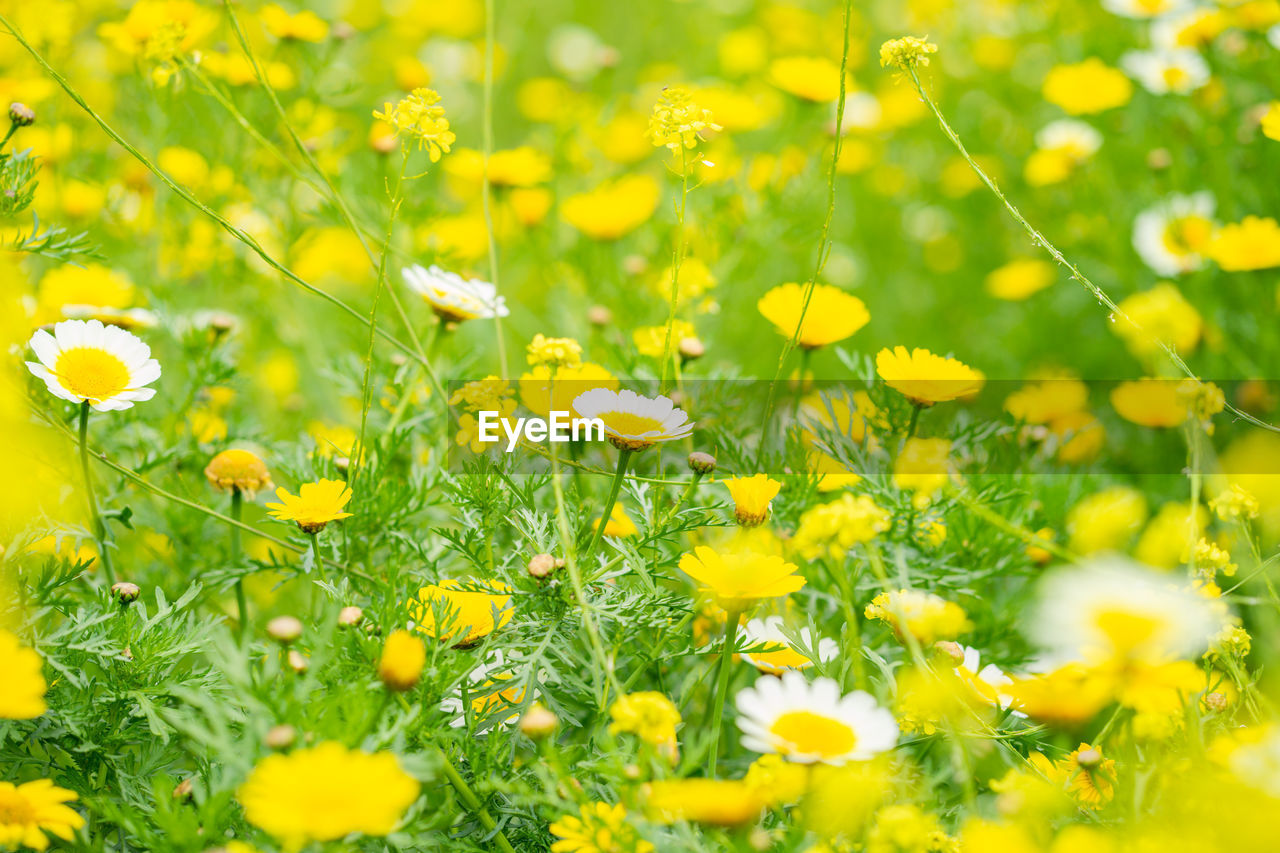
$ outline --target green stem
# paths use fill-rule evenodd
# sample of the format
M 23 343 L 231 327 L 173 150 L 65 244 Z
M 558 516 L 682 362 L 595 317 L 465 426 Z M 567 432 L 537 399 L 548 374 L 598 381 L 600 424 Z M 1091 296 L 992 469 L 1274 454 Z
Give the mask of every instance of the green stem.
M 495 287 L 495 295 L 499 286 L 497 253 L 492 213 L 490 163 L 493 147 L 493 90 L 494 68 L 495 26 L 496 17 L 493 0 L 485 0 L 485 40 L 483 94 L 482 138 L 484 165 L 482 180 L 482 208 L 486 230 L 490 283 Z M 500 313 L 495 310 L 493 317 L 499 367 L 499 378 L 508 377 L 508 367 Z
M 623 482 L 630 457 L 634 451 L 624 448 L 619 448 L 618 466 L 611 485 L 609 494 L 604 507 L 604 511 L 597 526 L 589 545 L 583 555 L 584 560 L 590 559 L 603 536 L 603 532 L 609 521 Z
M 319 531 L 307 533 L 310 539 L 313 559 L 321 580 L 327 582 L 327 575 L 324 565 L 324 561 L 321 555 L 318 535 L 319 537 Z
M 671 348 L 674 324 L 677 312 L 679 293 L 679 274 L 685 251 L 685 215 L 688 193 L 688 148 L 681 143 L 681 174 L 682 180 L 680 201 L 677 211 L 676 238 L 673 253 L 669 314 L 666 328 L 661 370 L 660 392 L 665 394 L 668 374 L 672 359 Z
M 235 583 L 235 590 L 238 612 L 238 636 L 243 639 L 248 623 L 248 609 L 242 574 L 238 574 Z M 231 550 L 230 559 L 233 569 L 239 572 L 240 568 L 241 548 L 241 528 L 234 524 L 231 528 Z M 242 514 L 243 494 L 238 487 L 233 486 L 232 490 L 230 516 L 235 522 L 240 522 Z
M 18 124 L 11 123 L 10 127 L 3 138 L 0 142 L 0 151 L 2 151 L 18 128 Z
M 714 778 L 716 773 L 723 707 L 726 700 L 732 665 L 732 654 L 738 628 L 742 613 L 740 610 L 732 610 L 727 613 L 724 641 L 719 662 L 719 677 L 716 696 L 713 701 L 711 728 L 711 739 L 708 763 L 708 778 Z
M 914 438 L 918 427 L 919 420 L 923 407 L 917 404 L 912 404 L 912 410 L 908 425 L 907 431 L 904 440 L 904 444 Z
M 80 455 L 87 505 L 94 528 L 94 533 L 98 543 L 100 555 L 99 557 L 108 588 L 116 582 L 108 549 L 106 524 L 99 511 L 89 463 L 89 453 L 87 441 L 90 403 L 86 400 L 81 403 L 79 418 L 79 439 Z
M 516 853 L 514 849 L 493 818 L 470 787 L 442 748 L 436 747 L 446 777 L 455 789 L 466 807 L 475 815 L 485 829 L 491 833 L 495 846 L 504 853 Z

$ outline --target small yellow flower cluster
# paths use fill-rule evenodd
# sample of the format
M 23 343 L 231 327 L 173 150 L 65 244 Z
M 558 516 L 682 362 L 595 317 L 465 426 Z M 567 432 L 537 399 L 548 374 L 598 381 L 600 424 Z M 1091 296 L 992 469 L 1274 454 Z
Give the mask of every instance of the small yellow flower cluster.
M 1236 564 L 1232 562 L 1230 553 L 1213 542 L 1201 537 L 1197 542 L 1189 555 L 1193 565 L 1199 575 L 1210 578 L 1219 572 L 1229 577 L 1234 576 L 1238 568 Z
M 713 121 L 710 111 L 697 105 L 688 90 L 682 87 L 669 87 L 664 89 L 651 115 L 646 135 L 655 147 L 665 147 L 674 152 L 684 148 L 691 149 L 696 147 L 706 131 L 719 131 L 723 128 Z
M 1228 489 L 1222 492 L 1210 501 L 1210 506 L 1219 519 L 1224 521 L 1245 520 L 1250 520 L 1258 517 L 1260 510 L 1259 502 L 1252 494 L 1237 484 L 1231 484 Z
M 538 332 L 527 347 L 527 360 L 529 365 L 540 365 L 563 366 L 574 368 L 581 366 L 583 349 L 580 343 L 572 338 L 549 338 Z
M 872 540 L 879 534 L 889 529 L 890 518 L 887 512 L 878 506 L 869 495 L 853 495 L 847 491 L 836 501 L 812 508 L 801 516 L 792 544 L 797 553 L 809 561 L 826 555 L 839 560 L 854 545 Z
M 443 107 L 439 105 L 440 95 L 430 88 L 417 88 L 394 105 L 385 103 L 382 112 L 376 111 L 372 115 L 392 126 L 397 137 L 417 140 L 420 149 L 427 148 L 432 163 L 439 161 L 443 153 L 448 153 L 457 136 L 449 130 L 449 123 Z
M 905 71 L 929 64 L 929 55 L 937 52 L 938 46 L 927 41 L 927 37 L 916 37 L 906 36 L 901 38 L 889 40 L 882 44 L 879 55 L 881 67 L 892 66 Z

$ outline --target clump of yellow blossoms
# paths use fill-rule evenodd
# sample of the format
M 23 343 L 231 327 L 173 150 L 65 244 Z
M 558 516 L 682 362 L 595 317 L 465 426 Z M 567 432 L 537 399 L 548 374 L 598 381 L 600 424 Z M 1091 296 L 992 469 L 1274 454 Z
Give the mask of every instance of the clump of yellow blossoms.
M 674 760 L 676 756 L 676 728 L 681 722 L 681 715 L 672 701 L 661 692 L 645 691 L 625 695 L 616 700 L 610 708 L 611 723 L 609 727 L 610 734 L 615 735 L 623 732 L 633 734 L 642 740 L 657 747 L 666 755 Z
M 0 719 L 30 719 L 42 715 L 47 709 L 44 697 L 47 686 L 42 674 L 42 661 L 37 652 L 22 645 L 18 637 L 6 630 L 0 628 L 0 672 L 4 672 L 4 678 L 0 682 Z
M 68 842 L 72 842 L 75 832 L 85 824 L 83 816 L 65 804 L 78 798 L 76 793 L 56 786 L 47 778 L 16 785 L 8 781 L 0 781 L 0 849 L 9 850 L 21 847 L 44 851 L 49 845 L 46 832 Z
M 352 516 L 343 510 L 353 494 L 344 481 L 322 479 L 314 483 L 306 483 L 301 486 L 296 497 L 283 488 L 277 489 L 277 496 L 282 503 L 271 503 L 266 505 L 271 516 L 281 521 L 294 521 L 303 532 L 310 534 L 318 533 L 330 522 Z
M 885 41 L 880 48 L 879 55 L 881 68 L 892 66 L 904 71 L 929 65 L 929 55 L 937 52 L 938 46 L 927 41 L 927 37 L 906 37 Z
M 664 89 L 655 105 L 646 134 L 655 147 L 665 147 L 674 152 L 679 151 L 683 148 L 691 149 L 696 147 L 706 131 L 719 131 L 723 128 L 714 122 L 710 111 L 701 107 L 694 102 L 689 91 L 683 87 L 669 87 Z
M 236 793 L 248 821 L 296 850 L 309 843 L 335 841 L 355 833 L 376 836 L 389 835 L 419 795 L 419 783 L 402 769 L 396 757 L 388 752 L 369 754 L 329 740 L 309 749 L 267 756 L 257 765 Z
M 581 367 L 583 350 L 580 343 L 572 338 L 549 338 L 538 332 L 527 348 L 527 360 L 529 365 L 538 365 L 563 366 L 574 368 Z
M 836 501 L 812 508 L 801 516 L 792 543 L 793 548 L 805 559 L 816 559 L 825 555 L 837 559 L 842 558 L 854 545 L 869 541 L 890 527 L 890 518 L 887 512 L 880 508 L 869 495 L 854 495 L 846 492 Z
M 593 802 L 580 807 L 579 816 L 565 815 L 550 825 L 550 830 L 558 839 L 549 847 L 553 853 L 630 853 L 653 853 L 654 845 L 640 837 L 635 828 L 628 823 L 626 810 L 621 804 L 612 806 L 603 802 Z
M 869 619 L 879 620 L 889 624 L 900 639 L 909 635 L 922 645 L 928 645 L 938 640 L 946 640 L 971 630 L 973 626 L 960 606 L 931 593 L 915 590 L 901 589 L 878 594 L 866 608 L 864 614 Z
M 440 95 L 430 88 L 417 88 L 394 105 L 385 102 L 382 112 L 374 111 L 373 116 L 392 126 L 396 136 L 403 140 L 416 139 L 420 149 L 427 149 L 432 162 L 439 161 L 443 153 L 448 153 L 456 138 L 455 134 L 449 130 L 449 123 L 443 107 L 439 105 Z
M 1256 518 L 1259 514 L 1260 508 L 1258 500 L 1249 492 L 1237 484 L 1231 484 L 1228 488 L 1219 494 L 1210 501 L 1210 506 L 1216 515 L 1224 521 Z

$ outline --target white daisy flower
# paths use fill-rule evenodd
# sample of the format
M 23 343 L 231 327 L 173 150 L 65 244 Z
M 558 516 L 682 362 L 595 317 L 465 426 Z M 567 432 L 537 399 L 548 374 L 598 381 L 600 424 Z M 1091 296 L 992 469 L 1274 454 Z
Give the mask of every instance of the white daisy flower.
M 1100 148 L 1103 140 L 1101 133 L 1087 123 L 1074 119 L 1060 119 L 1047 124 L 1036 134 L 1035 141 L 1038 148 L 1043 150 L 1060 151 L 1067 154 L 1077 161 L 1085 160 Z
M 495 316 L 504 317 L 509 314 L 504 297 L 499 296 L 493 284 L 477 279 L 467 279 L 433 265 L 429 268 L 413 265 L 402 270 L 402 274 L 408 287 L 423 298 L 437 315 L 447 322 L 460 322 L 472 319 L 490 319 Z
M 838 684 L 833 679 L 821 678 L 808 682 L 800 672 L 788 671 L 779 678 L 763 675 L 754 686 L 737 693 L 738 725 L 743 733 L 742 745 L 756 752 L 778 754 L 793 762 L 842 765 L 852 761 L 864 761 L 892 748 L 897 742 L 899 728 L 892 713 L 878 706 L 871 695 L 858 690 L 842 697 Z
M 472 720 L 478 729 L 485 730 L 490 728 L 510 726 L 519 716 L 525 697 L 524 685 L 513 672 L 511 664 L 500 650 L 496 650 L 487 661 L 473 668 L 468 677 L 467 697 L 469 701 Z M 450 726 L 456 728 L 466 727 L 467 721 L 464 711 L 461 689 L 455 689 L 452 693 L 441 700 L 440 709 L 451 716 Z
M 123 410 L 131 407 L 135 402 L 149 400 L 155 395 L 155 389 L 144 387 L 160 378 L 161 370 L 159 363 L 151 357 L 148 345 L 126 330 L 94 320 L 66 320 L 55 324 L 52 334 L 42 329 L 35 332 L 29 342 L 39 361 L 26 363 L 31 373 L 44 381 L 49 391 L 57 397 L 76 403 L 88 402 L 97 411 Z
M 801 648 L 794 645 L 783 633 L 783 620 L 781 616 L 771 616 L 766 619 L 751 619 L 745 627 L 745 643 L 748 647 L 765 646 L 759 650 L 741 653 L 741 658 L 762 671 L 774 675 L 779 675 L 788 670 L 802 670 L 812 666 L 814 662 Z M 799 632 L 804 648 L 814 651 L 821 662 L 833 660 L 839 653 L 838 644 L 831 638 L 822 638 L 815 644 L 811 630 L 804 626 Z
M 1014 699 L 1003 690 L 1013 684 L 1013 680 L 994 664 L 981 665 L 981 653 L 976 648 L 964 646 L 962 650 L 964 658 L 962 663 L 956 668 L 956 672 L 973 686 L 976 692 L 993 705 L 1003 709 L 1010 707 Z
M 605 432 L 611 443 L 620 448 L 631 450 L 640 450 L 659 442 L 681 439 L 691 434 L 694 424 L 688 420 L 687 414 L 663 394 L 651 399 L 628 390 L 616 391 L 605 388 L 594 388 L 577 396 L 573 403 L 574 410 L 583 418 L 597 418 L 603 422 Z
M 1156 50 L 1127 52 L 1121 59 L 1121 67 L 1151 93 L 1156 95 L 1173 94 L 1184 95 L 1193 92 L 1206 84 L 1210 77 L 1210 70 L 1204 59 L 1197 51 L 1187 48 L 1169 48 Z
M 1208 190 L 1188 195 L 1173 195 L 1143 211 L 1135 218 L 1132 241 L 1136 252 L 1153 271 L 1162 276 L 1174 276 L 1200 269 L 1206 264 L 1202 253 L 1212 236 L 1215 226 L 1213 219 L 1215 200 Z
M 1039 602 L 1033 613 L 1028 632 L 1047 652 L 1048 662 L 1055 667 L 1070 662 L 1098 663 L 1135 661 L 1158 664 L 1194 655 L 1204 650 L 1227 618 L 1225 605 L 1202 595 L 1184 581 L 1117 556 L 1050 574 L 1040 583 Z
M 1188 9 L 1192 6 L 1192 0 L 1102 0 L 1103 8 L 1116 15 L 1137 19 L 1146 19 L 1159 17 Z
M 62 305 L 62 312 L 65 317 L 84 320 L 95 319 L 107 325 L 117 326 L 128 330 L 154 327 L 158 322 L 155 313 L 143 308 L 115 308 L 104 306 L 73 304 Z
M 1201 47 L 1206 45 L 1222 31 L 1223 27 L 1221 12 L 1217 9 L 1206 5 L 1198 8 L 1192 8 L 1162 17 L 1152 22 L 1150 29 L 1150 41 L 1153 47 L 1168 49 Z

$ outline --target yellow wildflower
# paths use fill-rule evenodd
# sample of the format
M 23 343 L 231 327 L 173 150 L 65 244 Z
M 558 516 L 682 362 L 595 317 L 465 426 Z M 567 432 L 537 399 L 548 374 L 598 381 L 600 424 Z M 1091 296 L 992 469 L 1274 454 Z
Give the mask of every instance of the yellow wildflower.
M 381 112 L 375 111 L 372 116 L 386 122 L 394 128 L 396 135 L 404 140 L 416 139 L 420 148 L 427 148 L 431 162 L 438 162 L 443 153 L 448 153 L 456 137 L 449 129 L 449 124 L 443 107 L 439 105 L 440 95 L 430 88 L 417 88 L 394 105 L 386 102 Z

